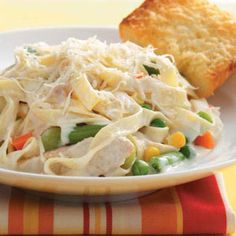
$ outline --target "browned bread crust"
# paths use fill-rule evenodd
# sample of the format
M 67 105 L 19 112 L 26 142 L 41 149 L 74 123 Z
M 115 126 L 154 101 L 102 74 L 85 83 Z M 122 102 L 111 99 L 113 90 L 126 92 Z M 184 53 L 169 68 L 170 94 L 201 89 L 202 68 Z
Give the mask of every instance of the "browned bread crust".
M 207 97 L 213 94 L 216 88 L 217 88 L 236 71 L 236 20 L 231 16 L 214 5 L 205 0 L 146 0 L 140 7 L 135 10 L 120 23 L 120 35 L 122 40 L 127 40 L 132 41 L 140 45 L 145 46 L 151 44 L 155 47 L 158 54 L 172 54 L 175 58 L 178 69 L 192 84 L 198 88 L 198 95 L 201 97 Z

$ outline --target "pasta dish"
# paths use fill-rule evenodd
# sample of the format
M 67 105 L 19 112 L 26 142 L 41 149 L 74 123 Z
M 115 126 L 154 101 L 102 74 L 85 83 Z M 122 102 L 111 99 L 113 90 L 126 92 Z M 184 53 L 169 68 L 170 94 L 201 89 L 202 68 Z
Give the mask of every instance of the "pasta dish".
M 93 37 L 86 40 L 81 40 L 70 38 L 58 45 L 49 45 L 45 43 L 27 44 L 15 50 L 16 63 L 0 73 L 0 165 L 5 168 L 36 173 L 71 176 L 119 176 L 157 174 L 195 157 L 201 148 L 210 149 L 214 148 L 220 136 L 223 126 L 219 116 L 219 109 L 209 105 L 205 99 L 199 99 L 195 93 L 196 89 L 179 73 L 175 65 L 174 58 L 170 55 L 158 55 L 154 53 L 154 49 L 150 46 L 144 48 L 130 42 L 108 44 Z

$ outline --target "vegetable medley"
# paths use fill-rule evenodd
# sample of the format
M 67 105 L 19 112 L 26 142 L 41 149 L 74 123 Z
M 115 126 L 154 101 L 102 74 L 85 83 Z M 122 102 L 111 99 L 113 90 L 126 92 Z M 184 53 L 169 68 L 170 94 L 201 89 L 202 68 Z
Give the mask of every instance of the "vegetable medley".
M 0 165 L 6 168 L 45 174 L 77 176 L 110 176 L 143 175 L 161 173 L 188 159 L 196 158 L 200 149 L 213 149 L 222 131 L 222 123 L 219 117 L 218 109 L 208 104 L 205 99 L 199 99 L 195 93 L 195 89 L 178 71 L 171 55 L 156 55 L 152 47 L 142 48 L 130 42 L 111 44 L 107 44 L 96 39 L 80 40 L 71 38 L 61 44 L 52 46 L 42 43 L 23 46 L 16 49 L 16 63 L 1 73 L 0 78 Z

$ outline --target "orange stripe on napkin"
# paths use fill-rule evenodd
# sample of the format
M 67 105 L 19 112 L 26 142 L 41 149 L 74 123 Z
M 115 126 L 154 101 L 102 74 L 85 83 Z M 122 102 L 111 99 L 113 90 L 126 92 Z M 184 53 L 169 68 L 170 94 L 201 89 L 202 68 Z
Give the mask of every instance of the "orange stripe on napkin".
M 23 216 L 24 212 L 24 192 L 15 188 L 13 188 L 11 192 L 11 194 L 9 204 L 8 226 L 8 234 L 23 234 L 24 232 Z
M 150 194 L 139 199 L 141 207 L 142 215 L 142 234 L 155 234 L 159 233 L 166 234 L 177 234 L 177 212 L 174 197 L 173 199 L 172 193 L 169 188 L 164 190 L 158 191 L 154 193 Z M 168 218 L 168 224 L 167 220 Z
M 100 204 L 98 204 L 94 207 L 95 217 L 95 234 L 101 234 L 101 208 Z
M 176 233 L 179 234 L 183 234 L 183 215 L 182 206 L 178 195 L 175 188 L 174 187 L 170 189 L 172 193 L 172 194 L 175 204 L 176 209 L 177 225 Z
M 34 197 L 30 195 L 26 195 L 25 197 L 24 210 L 24 233 L 27 234 L 37 234 L 38 232 L 38 221 L 39 207 L 39 203 L 38 198 Z
M 53 234 L 54 220 L 54 202 L 51 200 L 49 200 L 41 198 L 39 202 L 39 224 L 39 228 L 38 230 L 39 234 Z

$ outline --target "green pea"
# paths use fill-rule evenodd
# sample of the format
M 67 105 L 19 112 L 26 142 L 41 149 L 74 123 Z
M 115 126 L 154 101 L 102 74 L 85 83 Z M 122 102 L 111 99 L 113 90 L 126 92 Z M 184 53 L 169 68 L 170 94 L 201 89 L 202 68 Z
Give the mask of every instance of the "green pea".
M 187 145 L 186 145 L 180 149 L 180 152 L 187 158 L 191 158 L 195 156 L 196 154 L 195 150 L 189 146 Z
M 132 167 L 132 171 L 133 175 L 147 175 L 149 172 L 149 165 L 144 161 L 140 160 L 136 160 L 133 165 Z
M 202 118 L 206 120 L 211 123 L 213 123 L 212 117 L 207 113 L 202 111 L 199 111 L 197 114 Z
M 147 104 L 142 104 L 141 106 L 146 109 L 151 110 L 152 110 L 151 105 Z
M 61 128 L 59 127 L 50 127 L 42 133 L 41 138 L 45 151 L 49 151 L 57 148 L 60 147 L 61 143 Z
M 155 119 L 150 123 L 150 126 L 163 128 L 167 126 L 166 123 L 166 122 L 159 118 Z
M 143 65 L 145 69 L 149 75 L 159 75 L 160 73 L 159 69 L 146 65 Z
M 76 126 L 73 131 L 70 132 L 68 138 L 69 138 L 69 142 L 70 144 L 74 144 L 79 142 L 86 138 L 93 137 L 104 127 L 106 126 L 102 125 L 83 125 L 81 126 Z

